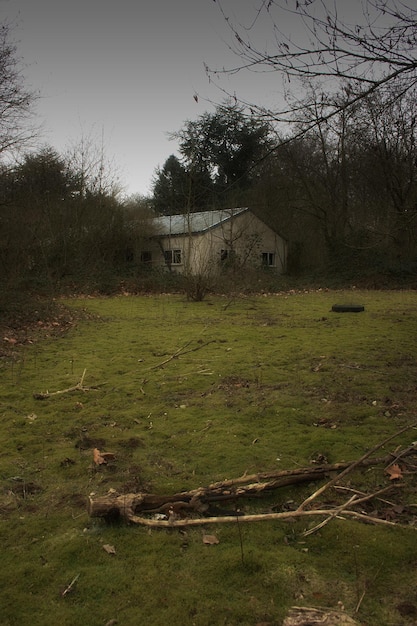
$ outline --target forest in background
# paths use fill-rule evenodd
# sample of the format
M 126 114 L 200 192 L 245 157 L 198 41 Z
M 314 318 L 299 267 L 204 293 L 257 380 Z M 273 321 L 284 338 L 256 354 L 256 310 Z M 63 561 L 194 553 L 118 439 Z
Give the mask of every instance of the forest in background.
M 302 96 L 297 97 L 288 89 L 286 111 L 270 111 L 227 95 L 222 102 L 170 134 L 178 145 L 178 156 L 170 154 L 162 167 L 156 169 L 151 197 L 125 197 L 118 185 L 116 174 L 103 149 L 89 136 L 60 155 L 52 146 L 38 145 L 31 110 L 37 96 L 26 88 L 10 26 L 3 25 L 0 42 L 0 303 L 2 312 L 17 309 L 37 295 L 54 296 L 70 292 L 111 293 L 121 289 L 136 291 L 180 288 L 168 271 L 155 273 L 141 263 L 142 242 L 153 234 L 148 218 L 154 215 L 247 206 L 289 242 L 287 277 L 248 277 L 245 273 L 244 289 L 278 289 L 292 280 L 340 281 L 377 286 L 413 285 L 417 268 L 417 164 L 416 31 L 415 10 L 393 2 L 391 8 L 379 1 L 366 3 L 365 24 L 349 30 L 326 8 L 323 16 L 313 13 L 308 2 L 299 3 L 298 10 L 317 42 L 309 50 L 290 46 L 290 40 L 275 38 L 276 55 L 259 50 L 226 18 L 237 43 L 237 54 L 244 68 L 246 62 L 271 70 L 302 82 Z M 273 26 L 276 22 L 280 2 L 269 2 L 267 14 Z M 370 8 L 387 21 L 379 30 L 370 19 Z M 222 279 L 213 289 L 224 290 L 228 282 Z

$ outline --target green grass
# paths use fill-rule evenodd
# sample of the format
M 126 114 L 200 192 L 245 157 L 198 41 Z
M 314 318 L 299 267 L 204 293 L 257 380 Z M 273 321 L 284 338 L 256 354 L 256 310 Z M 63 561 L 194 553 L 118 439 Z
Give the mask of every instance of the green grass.
M 67 332 L 15 347 L 12 357 L 0 361 L 0 540 L 2 548 L 0 611 L 2 625 L 106 624 L 111 618 L 126 626 L 141 624 L 252 625 L 262 622 L 280 625 L 291 605 L 338 607 L 341 602 L 349 614 L 368 626 L 413 625 L 412 606 L 416 607 L 417 559 L 415 528 L 386 528 L 349 520 L 335 520 L 305 539 L 301 532 L 318 522 L 231 524 L 208 527 L 221 541 L 216 547 L 202 544 L 203 528 L 154 530 L 88 518 L 85 502 L 89 494 L 104 495 L 108 490 L 165 493 L 189 489 L 241 475 L 307 466 L 321 454 L 331 462 L 354 460 L 416 418 L 417 344 L 417 300 L 415 291 L 351 291 L 321 291 L 229 299 L 216 297 L 194 304 L 174 295 L 74 299 L 64 302 L 71 310 L 84 310 L 89 314 Z M 283 489 L 265 499 L 238 503 L 248 512 L 276 510 L 299 503 L 317 488 L 317 484 Z M 375 490 L 389 483 L 380 466 L 349 476 L 350 487 Z M 412 475 L 405 477 L 401 501 L 416 512 L 417 497 Z M 77 384 L 85 371 L 86 392 L 63 393 L 42 401 L 34 399 L 33 393 L 62 391 Z M 116 462 L 100 469 L 92 465 L 93 447 L 116 453 Z M 365 304 L 364 314 L 334 314 L 330 306 L 343 301 Z M 383 454 L 417 439 L 413 429 L 385 448 Z M 80 575 L 72 593 L 60 595 L 76 576 Z M 103 544 L 115 545 L 116 555 L 106 554 Z

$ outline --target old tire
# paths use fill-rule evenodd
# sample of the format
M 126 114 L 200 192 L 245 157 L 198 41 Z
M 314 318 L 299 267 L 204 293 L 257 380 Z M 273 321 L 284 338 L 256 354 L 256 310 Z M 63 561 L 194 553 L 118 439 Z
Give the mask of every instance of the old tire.
M 336 304 L 332 306 L 332 311 L 335 312 L 341 313 L 348 312 L 355 313 L 362 312 L 366 309 L 363 305 L 355 304 Z

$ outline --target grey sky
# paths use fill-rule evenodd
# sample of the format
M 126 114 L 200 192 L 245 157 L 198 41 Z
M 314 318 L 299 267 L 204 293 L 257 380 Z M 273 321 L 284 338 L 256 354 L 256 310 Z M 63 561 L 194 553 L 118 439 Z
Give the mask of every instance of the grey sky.
M 43 140 L 61 152 L 83 136 L 92 135 L 100 141 L 103 133 L 106 153 L 117 165 L 121 179 L 128 193 L 148 193 L 154 170 L 177 148 L 166 136 L 167 131 L 177 131 L 186 119 L 193 119 L 211 107 L 203 98 L 219 101 L 223 97 L 208 81 L 204 71 L 204 62 L 215 65 L 223 63 L 228 54 L 223 38 L 227 36 L 226 28 L 213 0 L 166 0 L 142 3 L 125 0 L 75 0 L 68 2 L 61 0 L 0 0 L 0 17 L 16 23 L 13 35 L 17 43 L 19 56 L 23 58 L 27 83 L 40 92 L 41 98 L 36 107 L 44 128 Z M 201 95 L 198 103 L 193 99 L 196 92 Z
M 225 97 L 206 77 L 203 64 L 218 68 L 235 64 L 236 60 L 227 47 L 231 36 L 214 0 L 155 0 L 144 3 L 127 0 L 0 0 L 0 19 L 15 22 L 14 37 L 26 67 L 27 83 L 41 94 L 36 109 L 44 128 L 43 141 L 61 152 L 84 137 L 93 136 L 100 142 L 103 135 L 106 155 L 114 161 L 126 193 L 148 193 L 155 168 L 162 165 L 170 154 L 176 152 L 176 144 L 168 140 L 167 132 L 179 130 L 186 119 L 193 119 L 213 108 L 209 101 L 218 102 Z M 222 83 L 225 89 L 260 104 L 280 98 L 278 77 L 246 73 Z M 233 17 L 233 7 L 244 25 L 251 24 L 248 9 L 260 0 L 222 0 L 228 11 Z M 289 23 L 279 24 L 284 33 L 292 30 L 294 22 L 289 18 Z M 263 39 L 262 22 L 256 24 L 258 38 Z M 197 92 L 200 96 L 197 103 L 193 97 Z

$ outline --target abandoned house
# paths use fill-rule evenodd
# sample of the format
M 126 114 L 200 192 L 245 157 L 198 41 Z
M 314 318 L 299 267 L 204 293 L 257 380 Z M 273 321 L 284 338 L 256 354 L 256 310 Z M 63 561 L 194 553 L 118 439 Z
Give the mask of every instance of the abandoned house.
M 278 273 L 285 272 L 287 248 L 286 240 L 268 226 L 247 208 L 237 208 L 157 217 L 152 219 L 152 236 L 148 241 L 148 249 L 141 251 L 141 261 L 154 267 L 165 266 L 172 272 L 199 274 L 233 263 L 241 267 L 266 267 Z

